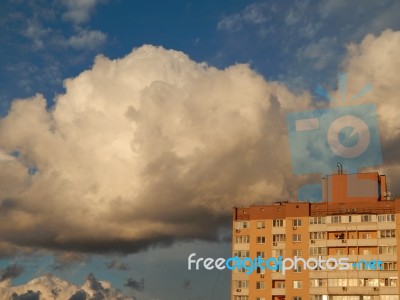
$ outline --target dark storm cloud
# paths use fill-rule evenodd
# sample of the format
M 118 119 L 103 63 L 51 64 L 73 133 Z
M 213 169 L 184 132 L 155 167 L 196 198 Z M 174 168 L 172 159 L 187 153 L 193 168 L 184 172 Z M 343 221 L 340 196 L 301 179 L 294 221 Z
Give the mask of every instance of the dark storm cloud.
M 15 293 L 12 294 L 12 300 L 40 300 L 40 294 L 42 294 L 38 291 L 29 291 L 23 294 L 19 295 Z
M 76 265 L 77 264 L 85 264 L 89 262 L 91 258 L 87 255 L 79 253 L 71 252 L 60 252 L 62 253 L 57 253 L 55 256 L 55 260 L 52 266 L 53 270 L 62 270 L 67 269 Z
M 4 281 L 8 279 L 12 279 L 17 277 L 21 275 L 24 270 L 24 267 L 14 264 L 15 265 L 7 266 L 6 269 L 1 272 L 0 282 Z
M 134 290 L 141 292 L 143 292 L 145 288 L 144 283 L 144 278 L 143 278 L 140 280 L 135 280 L 131 278 L 130 277 L 124 285 L 126 287 L 128 287 Z
M 189 279 L 185 279 L 183 285 L 183 289 L 192 289 L 192 281 Z
M 87 294 L 86 292 L 82 290 L 77 290 L 75 294 L 70 297 L 69 300 L 86 300 L 87 298 Z
M 115 259 L 108 263 L 106 263 L 106 267 L 109 269 L 112 269 L 122 271 L 129 271 L 130 269 L 131 268 L 122 262 L 120 262 Z

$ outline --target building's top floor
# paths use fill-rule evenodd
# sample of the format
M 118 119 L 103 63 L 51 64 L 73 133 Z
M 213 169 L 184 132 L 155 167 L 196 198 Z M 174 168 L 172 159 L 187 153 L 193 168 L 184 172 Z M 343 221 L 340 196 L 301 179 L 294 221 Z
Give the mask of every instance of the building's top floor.
M 317 203 L 284 201 L 262 206 L 254 206 L 243 208 L 233 208 L 233 221 L 240 220 L 284 219 L 289 218 L 315 216 L 337 215 L 350 214 L 387 214 L 400 213 L 400 199 L 392 200 L 387 196 L 386 177 L 375 172 L 376 173 L 346 174 L 338 174 L 330 175 L 323 179 L 322 187 L 323 189 L 323 202 Z

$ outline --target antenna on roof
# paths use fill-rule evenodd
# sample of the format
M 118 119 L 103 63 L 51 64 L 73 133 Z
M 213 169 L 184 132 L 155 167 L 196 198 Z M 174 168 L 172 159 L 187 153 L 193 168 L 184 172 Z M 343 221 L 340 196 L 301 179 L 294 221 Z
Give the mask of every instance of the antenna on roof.
M 343 173 L 343 167 L 342 163 L 338 162 L 337 161 L 338 173 L 340 175 L 344 174 Z

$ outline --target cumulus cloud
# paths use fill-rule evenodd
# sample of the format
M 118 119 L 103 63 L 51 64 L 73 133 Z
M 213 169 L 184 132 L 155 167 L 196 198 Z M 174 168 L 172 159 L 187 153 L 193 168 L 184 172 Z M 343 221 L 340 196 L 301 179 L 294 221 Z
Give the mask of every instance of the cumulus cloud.
M 204 239 L 218 239 L 219 229 L 230 224 L 232 206 L 280 200 L 296 199 L 299 185 L 309 182 L 309 177 L 292 175 L 286 124 L 286 112 L 313 109 L 310 93 L 295 95 L 279 82 L 268 82 L 246 65 L 237 65 L 221 70 L 193 61 L 183 53 L 152 46 L 142 46 L 121 59 L 111 60 L 102 56 L 97 57 L 92 69 L 65 81 L 66 93 L 59 96 L 53 109 L 46 111 L 46 102 L 41 95 L 22 100 L 15 100 L 8 115 L 0 121 L 0 212 L 1 218 L 0 237 L 8 247 L 34 247 L 75 252 L 136 252 L 155 245 L 168 245 L 177 240 Z M 399 83 L 395 73 L 400 65 L 396 52 L 400 44 L 398 32 L 387 31 L 380 36 L 369 36 L 359 45 L 349 46 L 349 57 L 344 67 L 349 73 L 348 92 L 352 92 L 372 81 L 375 90 L 364 100 L 378 104 L 385 153 L 391 153 L 389 148 L 399 144 L 396 94 Z M 398 174 L 398 157 L 391 155 L 383 172 Z M 19 152 L 18 158 L 9 154 Z
M 400 162 L 398 152 L 400 144 L 400 121 L 397 113 L 400 106 L 398 99 L 398 88 L 400 85 L 400 78 L 395 75 L 400 65 L 400 58 L 395 53 L 400 44 L 400 31 L 395 32 L 391 30 L 386 30 L 379 36 L 367 35 L 359 45 L 353 44 L 348 46 L 349 55 L 347 59 L 344 63 L 344 67 L 348 70 L 348 76 L 352 79 L 352 83 L 349 87 L 349 94 L 355 94 L 356 90 L 355 86 L 361 87 L 362 82 L 370 82 L 373 87 L 373 92 L 368 94 L 363 98 L 365 102 L 373 102 L 377 104 L 381 142 L 383 150 L 383 158 L 384 164 L 381 170 L 388 175 L 389 183 L 389 187 L 393 195 L 400 196 L 400 190 L 397 183 L 400 182 Z
M 85 282 L 80 287 L 74 284 L 49 274 L 49 275 L 36 278 L 22 285 L 16 286 L 12 286 L 10 282 L 0 282 L 0 298 L 3 299 L 28 300 L 51 299 L 85 300 L 134 300 L 135 298 L 131 296 L 126 296 L 116 289 L 112 287 L 110 283 L 106 281 L 98 281 L 92 273 L 88 275 Z
M 287 141 L 285 135 L 285 111 L 290 107 L 305 108 L 309 100 L 305 95 L 298 98 L 278 83 L 268 83 L 246 65 L 238 65 L 222 70 L 194 62 L 182 53 L 144 45 L 121 60 L 110 60 L 101 56 L 97 58 L 93 68 L 65 82 L 67 93 L 59 97 L 53 110 L 47 112 L 45 100 L 39 95 L 29 99 L 14 101 L 8 116 L 0 121 L 0 147 L 4 157 L 15 150 L 21 154 L 2 161 L 0 198 L 3 205 L 1 237 L 12 245 L 92 252 L 118 251 L 135 252 L 156 244 L 168 244 L 177 239 L 216 238 L 220 225 L 229 223 L 231 205 L 271 199 L 294 197 L 293 190 L 284 186 L 291 181 L 289 173 L 283 174 L 280 170 L 289 169 Z M 33 175 L 28 174 L 33 168 L 39 170 Z M 275 169 L 268 167 L 273 160 Z M 278 148 L 272 145 L 287 145 Z

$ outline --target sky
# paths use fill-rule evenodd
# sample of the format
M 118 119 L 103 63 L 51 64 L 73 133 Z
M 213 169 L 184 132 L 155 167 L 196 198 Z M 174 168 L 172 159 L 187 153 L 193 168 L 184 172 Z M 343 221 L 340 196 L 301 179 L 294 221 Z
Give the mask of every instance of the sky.
M 289 119 L 297 113 L 316 111 L 321 115 L 337 112 L 345 105 L 372 119 L 375 149 L 356 166 L 387 174 L 392 195 L 399 195 L 400 161 L 397 153 L 400 145 L 399 92 L 400 5 L 399 1 L 248 1 L 244 0 L 198 1 L 136 1 L 78 0 L 34 1 L 10 0 L 0 2 L 0 253 L 0 299 L 15 293 L 16 299 L 38 299 L 39 295 L 56 299 L 230 299 L 230 272 L 187 270 L 187 256 L 194 252 L 203 257 L 229 257 L 232 207 L 299 199 L 301 187 L 312 185 L 330 170 L 335 171 L 334 154 L 326 158 L 324 134 L 312 135 L 310 143 L 297 143 L 298 149 L 291 147 Z M 298 158 L 302 175 L 297 172 L 293 162 Z M 344 165 L 350 170 L 351 162 L 346 160 Z

